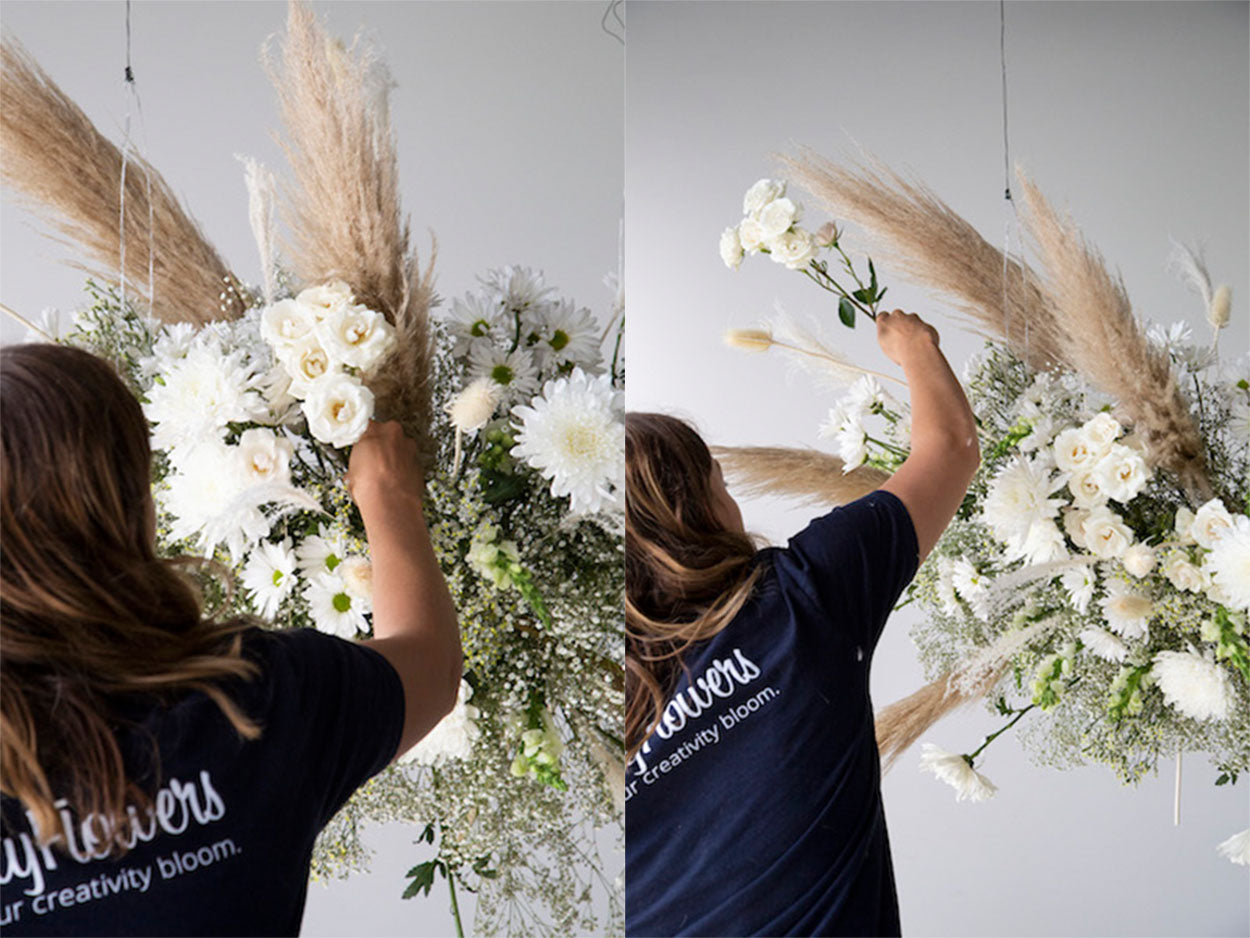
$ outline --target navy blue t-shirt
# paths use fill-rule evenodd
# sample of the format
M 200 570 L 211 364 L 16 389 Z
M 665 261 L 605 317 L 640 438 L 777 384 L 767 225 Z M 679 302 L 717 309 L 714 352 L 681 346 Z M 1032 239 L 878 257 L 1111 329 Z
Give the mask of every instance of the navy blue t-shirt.
M 918 541 L 909 514 L 897 496 L 879 490 L 814 520 L 783 549 L 767 548 L 756 559 L 766 567 L 749 602 L 723 631 L 685 655 L 685 669 L 658 728 L 627 768 L 627 933 L 631 936 L 704 935 L 896 935 L 900 933 L 896 891 L 880 790 L 880 768 L 868 682 L 872 654 L 887 617 L 918 566 Z
M 28 817 L 17 799 L 3 797 L 3 848 L 0 852 L 1 924 L 4 935 L 297 935 L 301 923 L 313 844 L 317 834 L 358 787 L 388 764 L 397 751 L 404 718 L 404 692 L 399 676 L 387 660 L 373 649 L 308 629 L 277 631 L 251 629 L 244 633 L 244 654 L 260 666 L 261 675 L 250 682 L 229 682 L 230 695 L 263 729 L 258 741 L 242 740 L 214 703 L 201 692 L 191 692 L 171 705 L 140 708 L 142 730 L 118 738 L 129 763 L 146 764 L 143 732 L 151 732 L 159 746 L 160 772 L 152 816 L 135 813 L 129 830 L 137 845 L 120 859 L 94 858 L 77 818 L 69 843 L 41 850 L 32 837 Z

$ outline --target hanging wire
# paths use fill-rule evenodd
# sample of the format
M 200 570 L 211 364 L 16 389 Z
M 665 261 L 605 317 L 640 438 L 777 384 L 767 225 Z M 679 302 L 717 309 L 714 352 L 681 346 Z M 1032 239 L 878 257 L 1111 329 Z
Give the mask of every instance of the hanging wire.
M 605 33 L 611 36 L 624 46 L 625 43 L 625 24 L 621 12 L 624 0 L 609 0 L 601 20 L 601 27 Z M 609 18 L 615 21 L 615 25 L 610 27 Z
M 121 304 L 124 308 L 126 296 L 126 183 L 132 151 L 138 158 L 142 154 L 134 145 L 131 136 L 132 104 L 139 120 L 139 126 L 145 149 L 147 145 L 146 126 L 143 118 L 142 107 L 132 65 L 131 1 L 125 0 L 125 61 L 123 81 L 125 97 L 123 128 L 122 159 L 119 190 L 119 282 Z M 151 193 L 151 176 L 149 170 L 143 169 L 148 219 L 148 295 L 149 311 L 154 307 L 155 301 L 153 221 L 154 211 Z

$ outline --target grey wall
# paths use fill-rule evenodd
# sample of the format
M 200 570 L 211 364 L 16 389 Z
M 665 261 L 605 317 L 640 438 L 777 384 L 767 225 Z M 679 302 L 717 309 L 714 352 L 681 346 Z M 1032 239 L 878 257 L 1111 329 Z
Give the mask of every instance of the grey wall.
M 739 220 L 741 195 L 758 177 L 775 174 L 765 155 L 799 141 L 831 154 L 854 152 L 853 139 L 893 164 L 913 169 L 997 245 L 1003 233 L 998 3 L 635 3 L 630 4 L 626 138 L 629 407 L 678 411 L 695 418 L 710 439 L 727 443 L 811 445 L 832 397 L 802 377 L 787 381 L 785 361 L 724 348 L 719 333 L 770 313 L 775 297 L 797 314 L 832 311 L 814 285 L 762 258 L 748 259 L 735 274 L 716 255 L 720 231 Z M 1247 216 L 1247 6 L 1243 3 L 1116 3 L 1007 3 L 1012 151 L 1056 203 L 1067 206 L 1124 279 L 1139 314 L 1166 322 L 1186 318 L 1205 336 L 1202 311 L 1165 269 L 1169 237 L 1205 240 L 1213 277 L 1234 287 L 1234 322 L 1220 342 L 1227 355 L 1250 347 Z M 1215 790 L 1210 766 L 1188 758 L 1181 827 L 1171 826 L 1172 763 L 1132 790 L 1098 766 L 1064 773 L 1033 768 L 1015 740 L 1005 736 L 987 750 L 984 770 L 1001 788 L 990 803 L 956 804 L 948 787 L 917 771 L 917 752 L 907 754 L 884 781 L 905 933 L 923 935 L 1246 935 L 1250 928 L 1248 872 L 1216 856 L 1214 844 L 1250 824 L 1250 796 L 1244 783 Z M 907 634 L 913 620 L 904 609 L 891 622 L 876 657 L 873 694 L 880 705 L 912 691 L 923 682 Z M 893 277 L 890 301 L 932 318 L 956 367 L 978 346 L 936 303 Z M 774 500 L 744 504 L 747 527 L 783 540 L 811 517 Z M 941 723 L 928 738 L 961 751 L 999 724 L 974 710 Z M 857 361 L 894 371 L 863 324 L 852 333 L 836 325 L 833 334 Z
M 623 155 L 623 46 L 600 30 L 602 3 L 525 2 L 313 3 L 335 34 L 349 39 L 359 25 L 374 31 L 398 83 L 392 99 L 400 152 L 402 194 L 419 240 L 431 227 L 439 238 L 438 291 L 449 297 L 476 287 L 474 277 L 493 265 L 524 264 L 545 270 L 549 282 L 604 315 L 612 297 L 600 281 L 617 267 Z M 132 9 L 133 59 L 146 125 L 147 155 L 173 186 L 232 268 L 248 281 L 259 280 L 238 153 L 254 155 L 278 172 L 284 164 L 269 134 L 277 119 L 273 93 L 257 60 L 260 44 L 284 25 L 285 4 L 268 2 L 135 2 Z M 120 79 L 124 60 L 123 2 L 58 3 L 5 1 L 2 22 L 103 130 L 118 140 L 126 101 Z M 417 861 L 412 831 L 393 825 L 371 835 L 379 851 L 371 873 L 310 890 L 304 928 L 306 935 L 451 934 L 445 892 L 409 902 L 399 900 L 403 873 Z M 30 216 L 6 200 L 0 218 L 0 301 L 29 316 L 49 305 L 70 311 L 81 301 L 82 276 L 58 263 L 65 251 L 35 233 Z M 604 832 L 610 879 L 623 867 L 623 856 L 611 853 L 612 832 Z M 5 321 L 0 338 L 22 340 L 25 331 Z M 472 915 L 472 897 L 462 893 L 461 904 Z

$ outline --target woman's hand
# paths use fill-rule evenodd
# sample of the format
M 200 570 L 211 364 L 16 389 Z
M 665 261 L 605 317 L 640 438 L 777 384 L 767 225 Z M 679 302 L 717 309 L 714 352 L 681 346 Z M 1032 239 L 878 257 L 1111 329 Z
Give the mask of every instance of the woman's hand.
M 900 366 L 904 366 L 917 348 L 926 349 L 939 347 L 939 335 L 934 327 L 926 323 L 917 315 L 897 309 L 891 312 L 879 312 L 876 319 L 878 343 L 886 356 Z
M 423 496 L 422 473 L 416 443 L 405 435 L 400 425 L 394 421 L 383 422 L 371 421 L 363 436 L 353 446 L 345 479 L 349 492 L 363 512 L 372 507 L 376 501 L 397 497 L 415 499 L 419 505 Z

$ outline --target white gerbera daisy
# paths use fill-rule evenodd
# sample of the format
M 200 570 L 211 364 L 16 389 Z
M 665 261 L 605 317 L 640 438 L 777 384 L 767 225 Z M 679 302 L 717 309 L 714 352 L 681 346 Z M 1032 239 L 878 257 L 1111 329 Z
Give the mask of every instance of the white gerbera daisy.
M 619 413 L 619 393 L 611 385 L 609 376 L 590 377 L 576 367 L 569 376 L 545 383 L 542 395 L 533 399 L 531 406 L 517 406 L 511 411 L 517 419 L 517 445 L 510 451 L 552 481 L 551 491 L 554 496 L 571 496 L 570 510 L 574 514 L 597 512 L 615 501 L 623 482 L 624 426 Z
M 1199 721 L 1222 720 L 1229 715 L 1233 698 L 1233 691 L 1225 670 L 1215 663 L 1212 657 L 1198 654 L 1192 649 L 1187 652 L 1162 651 L 1155 655 L 1153 661 L 1153 674 L 1167 703 L 1185 715 Z
M 969 800 L 975 802 L 983 801 L 993 796 L 997 789 L 995 785 L 974 769 L 970 760 L 965 756 L 948 752 L 933 744 L 925 743 L 921 759 L 921 768 L 932 773 L 939 779 L 952 786 L 957 792 L 957 801 Z
M 1202 569 L 1228 598 L 1229 604 L 1236 608 L 1250 610 L 1250 519 L 1243 515 L 1235 515 L 1230 529 L 1215 542 L 1210 554 L 1206 558 Z
M 358 631 L 368 631 L 368 626 L 365 617 L 366 603 L 350 593 L 340 577 L 329 573 L 317 573 L 305 587 L 304 593 L 315 627 L 320 631 L 348 639 L 354 638 Z
M 462 678 L 456 703 L 452 710 L 414 747 L 400 757 L 399 762 L 436 766 L 452 760 L 467 760 L 471 755 L 473 745 L 482 733 L 476 723 L 479 712 L 477 708 L 468 703 L 474 692 L 470 684 Z
M 1234 863 L 1242 865 L 1250 865 L 1250 828 L 1227 839 L 1219 844 L 1216 849 L 1219 854 Z
M 496 337 L 502 337 L 505 330 L 502 318 L 500 305 L 491 298 L 479 293 L 467 293 L 463 298 L 454 300 L 446 319 L 449 331 L 455 341 L 452 354 L 458 358 L 466 355 L 472 347 L 478 344 L 491 344 Z
M 521 348 L 508 352 L 491 344 L 479 343 L 470 347 L 468 364 L 470 374 L 474 377 L 489 377 L 514 398 L 528 396 L 538 389 L 538 371 L 531 351 Z
M 587 369 L 596 368 L 602 359 L 599 343 L 599 329 L 596 321 L 588 309 L 576 307 L 572 300 L 562 299 L 545 307 L 536 329 L 537 341 L 533 347 L 544 367 L 554 367 L 567 363 Z
M 1128 639 L 1149 637 L 1148 624 L 1153 612 L 1153 603 L 1148 597 L 1135 593 L 1123 580 L 1111 579 L 1107 584 L 1107 594 L 1100 602 L 1104 618 L 1111 630 Z
M 184 357 L 171 361 L 148 391 L 144 412 L 153 426 L 151 443 L 154 449 L 165 449 L 218 436 L 228 422 L 262 422 L 268 409 L 256 385 L 257 376 L 244 363 L 244 353 L 239 350 L 226 355 L 215 342 L 196 341 L 187 351 Z
M 1064 499 L 1050 497 L 1064 482 L 1063 477 L 1051 478 L 1048 471 L 1036 458 L 1017 456 L 1001 469 L 990 484 L 983 507 L 983 520 L 1001 542 L 1015 541 L 1018 547 L 1022 547 L 1035 524 L 1055 517 Z M 1034 540 L 1041 536 L 1034 533 Z
M 1127 646 L 1120 638 L 1105 630 L 1094 626 L 1081 631 L 1078 636 L 1088 650 L 1097 657 L 1107 661 L 1119 663 L 1126 659 L 1129 651 Z
M 241 581 L 244 587 L 252 592 L 260 615 L 272 620 L 284 599 L 291 594 L 297 582 L 296 570 L 297 562 L 291 547 L 291 542 L 288 538 L 279 543 L 263 540 L 252 551 L 242 573 Z

